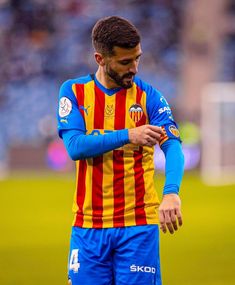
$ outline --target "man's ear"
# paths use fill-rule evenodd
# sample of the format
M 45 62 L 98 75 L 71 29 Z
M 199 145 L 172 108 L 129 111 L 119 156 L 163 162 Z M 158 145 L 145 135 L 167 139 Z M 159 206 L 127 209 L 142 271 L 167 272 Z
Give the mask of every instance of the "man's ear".
M 105 65 L 105 61 L 104 57 L 101 53 L 97 53 L 97 51 L 94 55 L 96 61 L 98 65 L 103 66 Z

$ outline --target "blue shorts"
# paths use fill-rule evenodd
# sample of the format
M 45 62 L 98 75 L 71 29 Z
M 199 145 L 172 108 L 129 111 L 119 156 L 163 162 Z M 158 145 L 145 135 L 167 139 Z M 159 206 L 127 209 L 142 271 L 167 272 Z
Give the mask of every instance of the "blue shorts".
M 159 256 L 159 229 L 157 225 L 146 225 L 142 226 L 134 226 L 119 228 L 91 229 L 87 229 L 76 227 L 72 227 L 71 243 L 68 266 L 69 280 L 69 284 L 76 285 L 128 285 L 161 285 L 161 280 Z

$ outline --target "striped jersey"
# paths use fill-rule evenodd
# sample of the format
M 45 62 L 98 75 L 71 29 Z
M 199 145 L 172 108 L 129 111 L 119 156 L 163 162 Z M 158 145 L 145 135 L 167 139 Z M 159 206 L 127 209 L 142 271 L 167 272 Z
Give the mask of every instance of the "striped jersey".
M 121 147 L 94 157 L 89 157 L 76 161 L 76 186 L 73 205 L 74 218 L 73 225 L 86 228 L 104 228 L 151 224 L 158 224 L 158 210 L 159 202 L 154 185 L 154 163 L 153 159 L 154 147 L 140 146 L 128 143 Z M 133 87 L 126 89 L 121 88 L 107 89 L 98 82 L 93 74 L 88 76 L 66 81 L 61 87 L 58 114 L 58 127 L 61 138 L 64 130 L 80 130 L 86 135 L 96 136 L 103 135 L 120 130 L 132 128 L 147 124 L 157 125 L 163 128 L 164 134 L 161 139 L 160 144 L 171 138 L 180 139 L 176 124 L 173 119 L 170 107 L 165 98 L 155 89 L 135 76 Z

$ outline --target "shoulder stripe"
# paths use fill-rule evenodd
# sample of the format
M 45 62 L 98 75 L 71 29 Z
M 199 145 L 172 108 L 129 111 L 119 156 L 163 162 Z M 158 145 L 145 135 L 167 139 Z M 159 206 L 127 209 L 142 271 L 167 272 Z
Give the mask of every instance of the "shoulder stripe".
M 114 129 L 117 130 L 124 129 L 125 127 L 126 108 L 126 91 L 127 90 L 123 89 L 116 94 L 115 111 L 115 122 Z
M 143 93 L 143 92 L 140 88 L 140 87 L 136 85 L 137 90 L 136 97 L 136 103 L 142 105 L 141 102 L 142 97 Z M 142 125 L 146 124 L 146 117 L 145 113 L 143 113 L 141 118 L 136 124 L 137 127 Z M 144 108 L 146 107 L 144 106 L 143 106 Z
M 95 101 L 94 118 L 94 129 L 103 129 L 104 127 L 104 118 L 105 100 L 105 93 L 103 92 L 95 85 Z
M 76 84 L 72 86 L 73 91 L 75 91 L 75 93 L 77 100 L 78 105 L 81 115 L 82 113 L 83 120 L 84 118 L 84 108 L 80 108 L 79 106 L 84 106 L 84 84 Z

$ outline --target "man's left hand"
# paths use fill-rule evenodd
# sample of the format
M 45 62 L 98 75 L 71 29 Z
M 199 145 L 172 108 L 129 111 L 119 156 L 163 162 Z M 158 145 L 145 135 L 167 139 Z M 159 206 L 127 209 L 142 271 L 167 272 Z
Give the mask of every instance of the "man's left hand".
M 176 194 L 167 194 L 165 195 L 164 195 L 161 203 L 159 209 L 160 229 L 165 233 L 167 233 L 167 228 L 172 235 L 178 228 L 178 224 L 180 227 L 182 224 L 181 203 L 180 197 Z

